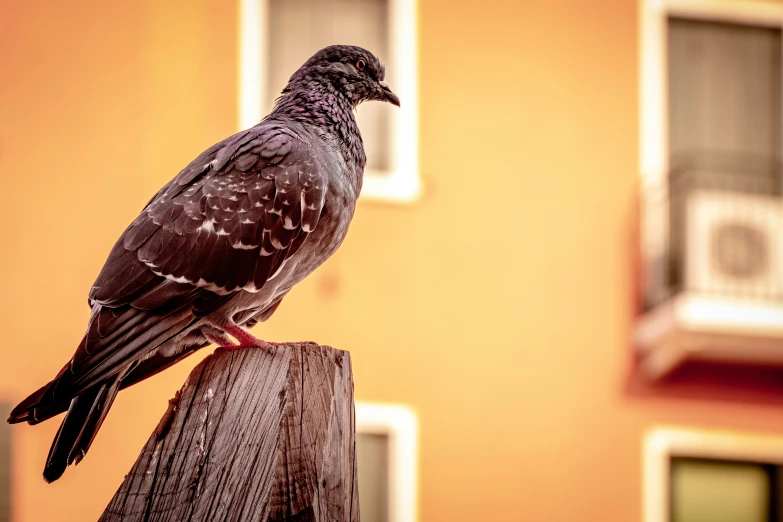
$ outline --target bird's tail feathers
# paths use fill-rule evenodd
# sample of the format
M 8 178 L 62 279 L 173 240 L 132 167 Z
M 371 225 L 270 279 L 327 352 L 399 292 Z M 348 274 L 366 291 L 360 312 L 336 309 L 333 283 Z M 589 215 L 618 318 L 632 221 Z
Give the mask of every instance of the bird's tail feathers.
M 44 480 L 50 483 L 61 477 L 67 467 L 72 461 L 70 456 L 81 431 L 87 421 L 96 399 L 101 391 L 102 386 L 96 390 L 89 390 L 73 399 L 64 419 L 61 424 L 55 437 L 47 458 L 43 474 Z
M 11 412 L 6 422 L 13 424 L 23 422 L 27 422 L 32 425 L 37 424 L 62 412 L 67 408 L 67 404 L 63 407 L 51 409 L 45 413 L 40 411 L 40 407 L 46 396 L 59 381 L 71 363 L 67 363 L 60 371 L 54 379 L 31 394 L 17 405 Z
M 6 422 L 13 424 L 28 421 L 31 425 L 36 423 L 32 415 L 33 410 L 47 390 L 49 384 L 42 387 L 33 393 L 17 405 L 11 412 Z
M 114 401 L 122 383 L 122 379 L 135 367 L 137 363 L 132 363 L 111 379 L 84 392 L 72 400 L 51 447 L 45 466 L 43 474 L 45 480 L 50 483 L 61 477 L 67 467 L 72 464 L 78 464 L 86 454 Z

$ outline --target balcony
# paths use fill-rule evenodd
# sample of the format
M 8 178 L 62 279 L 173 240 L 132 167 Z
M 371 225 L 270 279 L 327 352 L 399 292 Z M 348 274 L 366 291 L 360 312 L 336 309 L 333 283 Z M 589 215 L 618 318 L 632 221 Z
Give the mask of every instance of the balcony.
M 635 323 L 635 343 L 643 372 L 653 380 L 664 376 L 687 360 L 774 365 L 783 365 L 783 172 L 779 163 L 764 157 L 710 152 L 673 157 L 667 183 L 645 189 L 643 196 L 643 221 L 642 225 L 645 290 L 644 310 Z

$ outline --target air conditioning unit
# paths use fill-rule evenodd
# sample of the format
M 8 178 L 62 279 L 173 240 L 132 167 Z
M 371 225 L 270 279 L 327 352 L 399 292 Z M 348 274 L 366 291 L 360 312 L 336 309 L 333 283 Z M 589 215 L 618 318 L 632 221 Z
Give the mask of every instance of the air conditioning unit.
M 684 260 L 684 286 L 686 290 L 741 299 L 766 300 L 783 298 L 783 199 L 775 197 L 728 192 L 697 190 L 688 196 L 685 208 Z
M 696 189 L 668 199 L 667 214 L 648 221 L 650 227 L 666 226 L 670 233 L 670 255 L 666 276 L 673 284 L 669 294 L 658 300 L 636 320 L 634 342 L 644 374 L 653 379 L 661 378 L 687 360 L 698 361 L 745 363 L 783 366 L 783 198 L 717 190 Z M 660 263 L 647 266 L 661 267 Z

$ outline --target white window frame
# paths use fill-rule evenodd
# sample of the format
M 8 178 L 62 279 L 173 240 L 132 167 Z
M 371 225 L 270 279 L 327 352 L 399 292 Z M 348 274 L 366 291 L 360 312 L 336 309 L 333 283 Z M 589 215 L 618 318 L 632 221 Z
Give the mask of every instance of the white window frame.
M 766 464 L 783 465 L 783 437 L 763 434 L 691 429 L 672 427 L 655 427 L 645 435 L 643 443 L 643 522 L 669 522 L 670 484 L 671 480 L 670 465 L 672 457 L 689 457 L 722 460 L 736 460 Z
M 666 175 L 669 170 L 667 73 L 668 67 L 667 17 L 671 16 L 708 21 L 719 21 L 778 28 L 783 29 L 783 4 L 745 0 L 639 0 L 639 40 L 640 52 L 639 66 L 640 146 L 640 169 L 643 187 L 648 188 L 660 187 L 666 180 Z
M 391 72 L 395 82 L 391 87 L 401 100 L 401 107 L 391 112 L 390 125 L 391 167 L 389 171 L 365 170 L 361 199 L 403 203 L 411 203 L 418 199 L 422 190 L 418 161 L 418 122 L 417 11 L 416 0 L 389 0 L 390 44 L 387 72 Z M 273 108 L 264 106 L 268 96 L 264 72 L 268 66 L 266 62 L 268 39 L 265 29 L 269 6 L 268 0 L 239 0 L 238 13 L 239 38 L 238 123 L 241 131 L 256 124 Z
M 388 500 L 388 522 L 417 522 L 417 500 L 418 478 L 417 471 L 418 453 L 417 448 L 418 424 L 416 416 L 410 408 L 401 405 L 366 402 L 357 402 L 355 407 L 356 415 L 356 433 L 388 436 L 389 461 Z
M 668 101 L 668 70 L 667 17 L 672 16 L 697 20 L 738 23 L 783 29 L 783 4 L 753 0 L 639 0 L 638 6 L 639 42 L 639 166 L 642 196 L 641 203 L 642 227 L 640 231 L 641 249 L 645 259 L 655 259 L 666 247 L 666 232 L 669 226 L 667 214 L 658 212 L 659 198 L 665 196 L 670 167 Z M 645 293 L 658 291 L 655 283 L 649 279 Z

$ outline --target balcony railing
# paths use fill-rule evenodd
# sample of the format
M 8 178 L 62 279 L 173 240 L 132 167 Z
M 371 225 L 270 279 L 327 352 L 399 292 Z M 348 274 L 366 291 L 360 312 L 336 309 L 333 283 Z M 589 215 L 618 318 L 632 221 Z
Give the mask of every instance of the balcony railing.
M 648 190 L 644 197 L 644 224 L 647 288 L 645 305 L 649 309 L 684 291 L 733 299 L 748 299 L 783 303 L 783 169 L 779 161 L 751 155 L 704 152 L 678 155 L 672 158 L 670 172 L 666 183 Z

